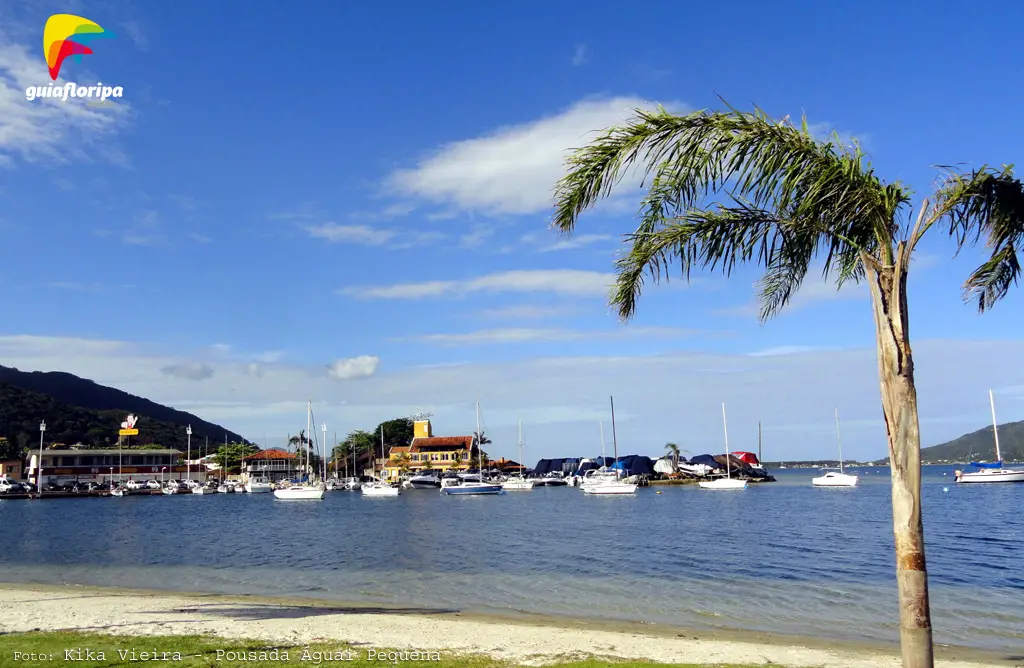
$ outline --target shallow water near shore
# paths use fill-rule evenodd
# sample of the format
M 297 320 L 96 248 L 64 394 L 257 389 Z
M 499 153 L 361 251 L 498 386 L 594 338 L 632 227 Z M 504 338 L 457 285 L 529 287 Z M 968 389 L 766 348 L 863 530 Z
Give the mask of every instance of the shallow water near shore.
M 3 581 L 77 584 L 376 602 L 499 613 L 509 611 L 661 623 L 698 629 L 733 629 L 828 638 L 890 642 L 898 639 L 888 469 L 860 469 L 862 486 L 856 489 L 813 489 L 813 470 L 774 471 L 780 481 L 730 493 L 701 491 L 693 486 L 644 488 L 631 497 L 588 497 L 572 488 L 546 488 L 494 497 L 447 497 L 434 490 L 408 490 L 397 498 L 365 498 L 359 493 L 329 492 L 323 502 L 278 501 L 271 495 L 196 495 L 1 502 L 5 540 L 0 543 Z M 998 651 L 1024 651 L 1023 485 L 954 486 L 950 467 L 928 467 L 924 479 L 924 504 L 935 641 Z

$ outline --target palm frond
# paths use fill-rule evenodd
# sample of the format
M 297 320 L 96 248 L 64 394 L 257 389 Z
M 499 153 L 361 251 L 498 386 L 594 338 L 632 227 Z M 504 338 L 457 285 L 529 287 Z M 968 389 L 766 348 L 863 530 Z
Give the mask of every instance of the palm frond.
M 937 217 L 945 217 L 949 223 L 949 233 L 957 242 L 957 254 L 966 246 L 975 246 L 984 236 L 986 248 L 991 249 L 989 258 L 971 273 L 963 288 L 964 301 L 976 300 L 979 312 L 984 312 L 1005 296 L 1022 275 L 1019 255 L 1024 249 L 1024 184 L 1015 177 L 1012 164 L 997 170 L 985 166 L 967 174 L 959 174 L 949 169 L 946 181 L 936 194 L 934 207 Z
M 898 214 L 909 200 L 909 193 L 899 184 L 884 184 L 876 177 L 859 146 L 845 147 L 837 136 L 825 143 L 811 136 L 805 121 L 800 129 L 785 119 L 776 123 L 763 112 L 695 113 L 677 117 L 660 108 L 654 112 L 638 111 L 635 119 L 623 127 L 611 130 L 569 158 L 569 173 L 557 184 L 553 227 L 571 234 L 581 213 L 608 194 L 627 169 L 639 168 L 651 184 L 641 206 L 637 230 L 626 238 L 632 245 L 629 254 L 618 262 L 618 278 L 612 300 L 624 321 L 632 317 L 646 274 L 659 281 L 671 262 L 678 261 L 686 278 L 694 265 L 729 275 L 737 264 L 753 260 L 767 269 L 760 286 L 763 319 L 777 313 L 794 295 L 814 257 L 823 252 L 825 273 L 835 272 L 839 284 L 864 277 L 861 252 L 892 254 L 892 245 L 902 231 Z M 728 206 L 712 200 L 717 195 L 725 195 Z

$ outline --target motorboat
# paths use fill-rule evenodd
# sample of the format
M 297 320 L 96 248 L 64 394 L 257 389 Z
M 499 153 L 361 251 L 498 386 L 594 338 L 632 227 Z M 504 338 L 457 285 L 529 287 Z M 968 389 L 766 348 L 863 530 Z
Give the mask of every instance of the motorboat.
M 414 475 L 410 476 L 407 481 L 408 487 L 414 489 L 437 489 L 441 487 L 441 478 L 438 473 L 432 470 L 426 470 Z
M 220 493 L 230 494 L 231 493 L 235 493 L 236 489 L 234 484 L 230 483 L 223 483 L 218 486 L 217 491 Z
M 244 486 L 245 491 L 249 493 L 268 493 L 272 491 L 272 488 L 268 479 L 261 476 L 253 476 L 248 479 Z
M 361 491 L 363 496 L 372 497 L 398 497 L 401 493 L 401 489 L 386 482 L 379 480 L 374 480 L 373 482 L 361 484 Z
M 120 497 L 124 497 L 126 494 L 126 488 L 118 486 L 112 489 L 110 493 L 111 496 Z
M 361 480 L 357 477 L 350 477 L 343 480 L 343 489 L 350 491 L 355 491 L 360 489 L 362 485 Z
M 162 493 L 165 495 L 172 495 L 178 493 L 178 488 L 176 484 L 173 486 L 169 484 L 162 487 Z

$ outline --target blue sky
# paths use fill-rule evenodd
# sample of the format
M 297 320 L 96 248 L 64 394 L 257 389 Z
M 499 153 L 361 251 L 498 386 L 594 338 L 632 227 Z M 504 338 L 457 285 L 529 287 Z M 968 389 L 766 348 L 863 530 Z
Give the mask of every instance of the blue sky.
M 472 401 L 481 399 L 499 454 L 512 454 L 515 415 L 532 424 L 536 451 L 551 455 L 592 453 L 608 394 L 616 394 L 627 450 L 655 454 L 670 439 L 702 452 L 721 448 L 719 403 L 725 400 L 741 434 L 760 418 L 785 459 L 830 455 L 832 405 L 847 415 L 850 456 L 883 456 L 870 308 L 862 288 L 836 290 L 812 276 L 788 313 L 761 327 L 750 308 L 757 269 L 648 289 L 634 323 L 621 326 L 606 307 L 607 276 L 642 192 L 628 188 L 584 221 L 569 243 L 548 230 L 550 192 L 567 150 L 628 116 L 630 108 L 661 103 L 679 112 L 719 105 L 718 94 L 740 108 L 757 104 L 775 116 L 806 114 L 817 131 L 861 137 L 880 173 L 926 192 L 936 176 L 934 164 L 1014 162 L 1022 145 L 1012 110 L 1020 107 L 1018 34 L 1024 7 L 974 8 L 955 3 L 727 5 L 650 2 L 639 12 L 612 3 L 398 3 L 382 9 L 353 3 L 15 3 L 0 12 L 0 289 L 6 308 L 0 362 L 21 368 L 64 369 L 195 412 L 257 439 L 275 439 L 304 426 L 304 399 L 341 432 L 422 407 L 433 409 L 438 433 L 462 433 L 472 426 Z M 926 445 L 984 425 L 986 388 L 996 387 L 1002 420 L 1024 418 L 1021 368 L 1018 294 L 982 318 L 960 301 L 959 288 L 977 253 L 952 261 L 950 241 L 936 234 L 920 248 L 912 282 L 913 329 L 922 377 L 938 379 L 920 390 Z M 48 14 L 80 13 L 117 35 L 91 44 L 95 53 L 65 64 L 61 80 L 123 86 L 116 108 L 24 99 L 24 87 L 48 82 L 40 41 Z

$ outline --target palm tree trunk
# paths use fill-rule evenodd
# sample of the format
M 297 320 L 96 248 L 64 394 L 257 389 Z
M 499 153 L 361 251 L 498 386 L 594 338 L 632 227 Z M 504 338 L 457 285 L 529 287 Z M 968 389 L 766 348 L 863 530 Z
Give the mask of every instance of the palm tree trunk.
M 884 265 L 866 254 L 862 255 L 870 289 L 876 326 L 881 394 L 890 457 L 892 498 L 902 659 L 903 668 L 933 668 L 934 662 L 921 504 L 921 463 L 918 407 L 908 323 L 907 298 L 907 274 L 911 255 L 903 242 L 897 246 L 893 265 Z

